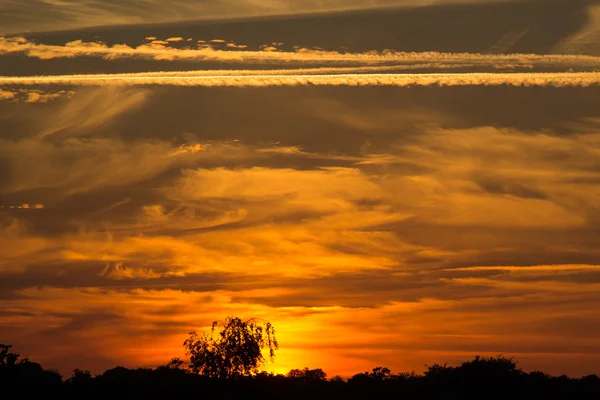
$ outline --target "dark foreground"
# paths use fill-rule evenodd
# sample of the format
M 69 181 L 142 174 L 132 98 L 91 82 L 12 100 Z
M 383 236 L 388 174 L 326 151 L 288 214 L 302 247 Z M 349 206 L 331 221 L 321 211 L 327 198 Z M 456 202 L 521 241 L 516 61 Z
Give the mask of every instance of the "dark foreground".
M 0 398 L 17 398 L 104 399 L 229 399 L 245 398 L 260 399 L 444 399 L 600 399 L 600 379 L 595 375 L 575 379 L 566 376 L 552 377 L 542 372 L 526 373 L 517 368 L 513 360 L 505 357 L 479 358 L 463 363 L 457 367 L 436 364 L 428 367 L 423 376 L 410 373 L 393 374 L 386 368 L 378 367 L 369 372 L 357 374 L 347 380 L 337 377 L 329 379 L 321 369 L 292 370 L 286 375 L 276 375 L 260 373 L 253 377 L 241 377 L 225 379 L 215 379 L 190 373 L 180 361 L 153 369 L 129 369 L 122 367 L 113 368 L 100 375 L 93 376 L 87 371 L 75 370 L 70 378 L 64 380 L 57 372 L 45 370 L 38 364 L 25 359 L 20 359 L 5 347 L 0 349 Z

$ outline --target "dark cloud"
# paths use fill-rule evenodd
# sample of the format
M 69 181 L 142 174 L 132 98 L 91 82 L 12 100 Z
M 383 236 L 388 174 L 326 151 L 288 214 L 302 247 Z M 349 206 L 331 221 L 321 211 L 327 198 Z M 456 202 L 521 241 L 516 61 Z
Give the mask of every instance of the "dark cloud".
M 178 37 L 208 40 L 215 39 L 224 39 L 256 47 L 275 41 L 305 47 L 316 46 L 329 49 L 347 48 L 352 51 L 392 49 L 410 51 L 485 52 L 492 49 L 500 42 L 506 42 L 509 35 L 522 32 L 506 51 L 529 53 L 547 53 L 562 39 L 574 33 L 588 22 L 587 6 L 597 3 L 595 0 L 565 0 L 535 1 L 489 2 L 470 4 L 360 11 L 256 20 L 207 23 L 195 23 L 156 25 L 142 25 L 130 27 L 87 29 L 78 34 L 79 38 L 92 40 L 97 37 L 109 43 L 122 43 L 131 37 L 132 44 L 139 43 L 149 35 L 161 38 Z M 125 1 L 111 6 L 120 8 L 113 11 L 115 15 L 126 17 L 142 11 L 151 13 L 157 10 L 136 5 L 134 1 Z M 44 34 L 43 41 L 61 44 L 73 39 L 73 32 Z M 85 2 L 72 8 L 77 14 L 92 11 Z M 169 5 L 169 10 L 187 10 L 183 3 Z M 2 15 L 12 15 L 11 24 L 18 23 L 10 12 Z M 36 8 L 30 4 L 19 8 Z M 17 14 L 29 15 L 24 9 Z M 109 11 L 110 3 L 103 3 Z M 301 11 L 317 11 L 309 8 Z M 420 5 L 418 0 L 411 5 Z M 45 21 L 51 20 L 49 13 Z M 161 6 L 161 14 L 165 15 L 164 10 Z M 37 29 L 44 29 L 40 23 Z M 238 9 L 243 10 L 243 2 Z
M 148 36 L 163 39 L 179 37 L 193 41 L 168 42 L 170 47 L 181 48 L 196 45 L 198 39 L 219 46 L 213 39 L 223 41 L 222 48 L 227 50 L 226 43 L 248 46 L 245 50 L 259 50 L 272 43 L 277 43 L 277 49 L 293 51 L 295 46 L 346 52 L 357 52 L 390 50 L 411 52 L 482 53 L 533 53 L 538 54 L 571 53 L 577 49 L 582 54 L 600 54 L 596 48 L 577 41 L 592 40 L 586 30 L 594 20 L 589 7 L 596 4 L 596 0 L 507 1 L 488 1 L 448 5 L 444 1 L 425 7 L 404 7 L 380 10 L 370 10 L 225 21 L 175 23 L 159 25 L 129 25 L 27 35 L 38 43 L 61 45 L 74 40 L 89 42 L 101 41 L 111 45 L 127 44 L 134 47 L 148 43 Z M 2 6 L 6 21 L 0 21 L 7 31 L 59 29 L 84 25 L 95 17 L 99 18 L 96 25 L 167 19 L 189 18 L 198 15 L 204 17 L 229 15 L 219 8 L 227 6 L 222 2 L 202 3 L 181 1 L 159 9 L 143 0 L 129 0 L 116 3 L 79 2 L 75 3 L 24 2 L 10 1 Z M 0 75 L 67 74 L 133 72 L 233 68 L 222 62 L 156 61 L 130 59 L 100 60 L 94 57 L 75 57 L 65 60 L 39 60 L 10 54 L 0 56 Z M 298 11 L 331 11 L 336 8 L 334 4 L 287 3 L 283 1 L 270 10 L 294 13 Z M 240 14 L 262 14 L 254 2 L 248 9 L 242 4 L 235 4 Z M 268 63 L 254 64 L 247 68 L 271 68 Z M 403 5 L 420 6 L 419 2 L 405 1 Z M 353 8 L 346 1 L 340 8 Z M 369 2 L 368 7 L 386 4 Z M 366 6 L 357 0 L 355 6 Z M 428 72 L 426 66 L 419 72 Z M 462 71 L 471 71 L 467 66 Z
M 549 129 L 551 134 L 565 135 L 582 129 L 569 123 L 597 116 L 599 97 L 596 88 L 517 88 L 495 87 L 423 88 L 308 88 L 267 88 L 250 90 L 233 88 L 156 88 L 138 110 L 129 110 L 119 117 L 119 124 L 108 129 L 102 123 L 96 126 L 86 125 L 84 130 L 76 125 L 89 111 L 81 110 L 82 114 L 69 120 L 79 132 L 78 134 L 113 137 L 117 135 L 126 140 L 145 138 L 167 140 L 175 143 L 183 143 L 191 137 L 201 141 L 220 140 L 242 140 L 246 143 L 269 145 L 279 141 L 279 145 L 298 146 L 308 151 L 335 151 L 356 154 L 367 140 L 373 146 L 386 147 L 392 138 L 408 141 L 429 125 L 452 129 L 480 126 L 512 127 L 523 130 L 536 130 Z M 35 119 L 27 118 L 27 105 L 0 104 L 8 129 L 2 132 L 7 138 L 26 135 L 34 129 L 43 130 L 40 120 L 47 126 L 56 114 L 68 116 L 59 103 L 53 103 L 39 110 L 40 116 Z M 83 89 L 75 95 L 78 100 L 88 101 L 86 92 L 95 92 L 91 99 L 98 97 L 119 111 L 118 102 L 133 102 L 138 92 L 134 90 L 112 95 L 109 89 Z M 19 131 L 14 124 L 15 117 L 20 122 Z M 391 119 L 388 124 L 381 121 L 384 116 Z M 176 113 L 178 118 L 168 118 Z M 571 99 L 577 97 L 577 105 Z M 279 132 L 287 132 L 283 138 Z

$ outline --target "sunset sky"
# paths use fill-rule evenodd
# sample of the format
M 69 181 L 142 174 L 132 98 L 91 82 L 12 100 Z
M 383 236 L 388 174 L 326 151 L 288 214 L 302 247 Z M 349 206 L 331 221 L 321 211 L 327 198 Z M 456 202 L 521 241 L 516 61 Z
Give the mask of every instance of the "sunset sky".
M 185 353 L 182 345 L 189 332 L 209 330 L 211 322 L 230 316 L 267 319 L 274 324 L 281 348 L 267 370 L 284 373 L 293 368 L 322 368 L 330 375 L 348 376 L 379 366 L 420 373 L 433 362 L 453 364 L 481 355 L 514 356 L 521 368 L 575 376 L 600 373 L 600 0 L 107 0 L 0 0 L 0 343 L 13 344 L 16 352 L 68 376 L 75 367 L 98 373 L 115 366 L 155 367 Z

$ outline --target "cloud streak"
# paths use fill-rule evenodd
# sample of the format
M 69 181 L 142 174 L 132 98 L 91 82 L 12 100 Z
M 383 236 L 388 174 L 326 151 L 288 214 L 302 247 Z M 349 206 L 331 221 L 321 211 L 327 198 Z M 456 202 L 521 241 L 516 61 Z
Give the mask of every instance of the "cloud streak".
M 543 272 L 566 271 L 572 271 L 576 272 L 587 271 L 600 271 L 600 265 L 538 265 L 534 266 L 476 266 L 448 269 L 444 269 L 444 271 L 453 272 L 468 272 L 487 271 L 510 272 Z
M 167 46 L 182 38 L 169 38 L 165 41 L 154 40 L 149 43 L 134 47 L 123 44 L 109 46 L 100 42 L 84 42 L 80 40 L 69 42 L 63 46 L 34 43 L 23 37 L 0 37 L 0 55 L 13 54 L 20 54 L 44 60 L 81 57 L 97 57 L 111 60 L 137 58 L 142 59 L 180 61 L 196 61 L 201 62 L 212 61 L 232 63 L 276 63 L 285 64 L 294 63 L 330 64 L 334 65 L 347 64 L 369 65 L 386 64 L 404 65 L 441 63 L 457 67 L 468 65 L 501 68 L 532 67 L 561 67 L 600 68 L 600 57 L 595 56 L 571 54 L 542 55 L 532 54 L 498 54 L 423 52 L 402 52 L 390 50 L 355 53 L 321 50 L 296 47 L 296 51 L 278 51 L 272 47 L 266 47 L 262 50 L 241 50 L 244 46 L 231 43 L 223 49 L 215 49 L 211 45 L 201 44 L 196 48 L 175 48 Z
M 527 87 L 587 87 L 600 85 L 600 73 L 595 72 L 573 73 L 453 73 L 409 74 L 344 74 L 302 75 L 300 70 L 298 75 L 263 74 L 259 75 L 244 74 L 240 75 L 211 75 L 188 73 L 187 75 L 167 73 L 161 74 L 112 74 L 21 77 L 0 77 L 0 85 L 64 85 L 87 86 L 132 86 L 147 85 L 199 87 L 259 87 L 282 86 L 390 86 L 401 87 L 424 86 L 499 86 L 503 85 Z

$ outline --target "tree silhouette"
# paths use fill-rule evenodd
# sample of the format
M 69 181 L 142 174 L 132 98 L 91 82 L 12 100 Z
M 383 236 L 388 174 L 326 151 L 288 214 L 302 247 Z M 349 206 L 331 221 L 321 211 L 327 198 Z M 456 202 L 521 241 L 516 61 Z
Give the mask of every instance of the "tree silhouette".
M 19 354 L 10 352 L 9 351 L 13 346 L 9 345 L 0 344 L 0 368 L 10 368 L 15 366 L 19 358 Z
M 213 322 L 210 335 L 205 333 L 199 336 L 196 332 L 191 332 L 189 338 L 185 340 L 184 345 L 187 354 L 190 358 L 190 368 L 192 372 L 214 378 L 224 379 L 234 377 L 255 375 L 258 371 L 258 367 L 266 362 L 261 349 L 268 349 L 270 361 L 274 361 L 275 351 L 279 348 L 274 328 L 269 321 L 258 325 L 254 319 L 245 322 L 236 317 L 227 317 L 224 322 L 217 321 Z M 215 328 L 221 327 L 219 334 L 215 336 Z
M 158 368 L 162 368 L 172 370 L 184 370 L 186 369 L 185 362 L 178 357 L 176 358 L 172 358 L 170 362 L 163 366 Z
M 89 383 L 93 378 L 91 372 L 88 370 L 74 369 L 71 377 L 65 381 L 65 383 L 78 385 L 85 384 Z
M 357 374 L 351 377 L 349 380 L 350 383 L 361 383 L 369 381 L 377 382 L 391 380 L 393 377 L 391 370 L 385 367 L 374 367 L 371 372 L 366 372 Z
M 310 383 L 321 382 L 326 381 L 327 374 L 320 368 L 314 369 L 304 368 L 303 370 L 297 369 L 293 369 L 288 372 L 287 377 L 295 379 L 300 380 L 306 383 Z
M 44 370 L 40 364 L 31 361 L 27 358 L 19 358 L 20 354 L 9 352 L 12 346 L 8 345 L 0 344 L 0 383 L 6 382 L 17 383 L 25 383 L 29 385 L 44 384 L 56 385 L 62 383 L 62 378 L 57 372 Z
M 11 346 L 0 345 L 0 397 L 37 398 L 41 392 L 47 398 L 74 399 L 141 399 L 190 398 L 198 397 L 216 399 L 243 398 L 254 392 L 264 398 L 282 398 L 293 400 L 345 399 L 398 398 L 409 400 L 450 399 L 547 399 L 551 400 L 600 399 L 600 378 L 593 374 L 576 379 L 565 376 L 552 376 L 539 371 L 526 373 L 517 367 L 514 359 L 503 357 L 478 357 L 455 366 L 432 364 L 422 376 L 412 373 L 393 373 L 388 368 L 380 367 L 355 375 L 347 381 L 337 376 L 329 380 L 323 369 L 293 369 L 286 375 L 256 371 L 265 358 L 255 358 L 256 362 L 243 367 L 237 364 L 242 358 L 230 358 L 235 361 L 229 365 L 225 361 L 236 347 L 240 353 L 257 355 L 265 348 L 277 349 L 273 327 L 266 324 L 256 325 L 251 320 L 245 323 L 236 318 L 229 318 L 213 325 L 213 337 L 204 335 L 204 340 L 221 358 L 220 368 L 233 368 L 224 372 L 197 364 L 196 373 L 187 368 L 187 364 L 176 358 L 158 368 L 139 368 L 131 369 L 119 366 L 94 376 L 89 371 L 75 369 L 71 378 L 63 381 L 58 373 L 42 369 L 41 365 L 11 352 Z M 222 380 L 218 378 L 243 376 L 245 374 L 252 375 L 243 379 Z M 216 348 L 220 343 L 228 341 L 230 347 Z M 217 326 L 222 328 L 219 335 L 214 334 Z M 193 336 L 188 340 L 193 344 Z

